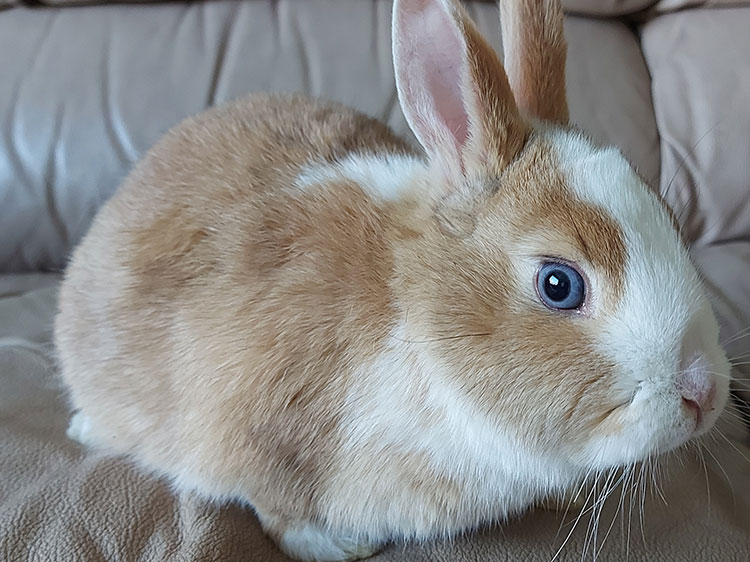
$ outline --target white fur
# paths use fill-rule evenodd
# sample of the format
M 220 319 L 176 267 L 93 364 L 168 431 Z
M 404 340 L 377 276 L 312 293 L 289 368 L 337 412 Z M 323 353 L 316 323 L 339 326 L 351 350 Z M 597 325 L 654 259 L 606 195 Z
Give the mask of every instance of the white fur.
M 728 387 L 729 368 L 722 350 L 718 346 L 718 327 L 696 271 L 666 211 L 655 195 L 638 177 L 616 148 L 595 148 L 587 139 L 568 131 L 549 129 L 546 133 L 556 149 L 569 184 L 581 200 L 598 206 L 614 219 L 623 233 L 627 256 L 624 279 L 625 293 L 614 314 L 607 314 L 604 329 L 598 337 L 599 351 L 612 359 L 618 367 L 621 380 L 614 392 L 620 392 L 622 399 L 632 398 L 631 404 L 618 415 L 625 429 L 621 433 L 592 440 L 584 454 L 585 460 L 605 467 L 639 460 L 650 454 L 679 445 L 691 436 L 693 423 L 683 407 L 677 378 L 679 370 L 683 343 L 688 335 L 700 345 L 713 370 L 728 375 L 715 377 L 718 401 L 715 414 L 705 416 L 709 426 L 723 407 Z M 587 272 L 593 279 L 594 291 L 605 284 L 589 266 Z
M 291 556 L 304 561 L 327 562 L 349 561 L 369 557 L 377 551 L 378 547 L 367 544 L 359 543 L 349 538 L 341 538 L 332 536 L 316 525 L 306 523 L 304 526 L 290 529 L 283 534 L 280 543 L 280 547 Z
M 599 207 L 620 226 L 626 246 L 625 294 L 616 313 L 605 315 L 604 328 L 598 339 L 599 351 L 616 362 L 621 379 L 612 391 L 631 404 L 617 415 L 625 428 L 621 433 L 592 438 L 578 460 L 581 467 L 599 469 L 633 462 L 686 441 L 692 434 L 691 421 L 683 408 L 677 380 L 682 342 L 690 328 L 706 353 L 715 371 L 729 373 L 726 361 L 716 342 L 718 329 L 696 272 L 664 209 L 654 194 L 650 192 L 615 148 L 598 148 L 578 134 L 555 128 L 541 129 L 555 147 L 568 183 L 580 199 Z M 378 373 L 366 378 L 378 382 L 379 388 L 359 389 L 357 395 L 378 397 L 371 403 L 358 405 L 353 411 L 373 412 L 371 417 L 353 419 L 349 431 L 353 443 L 384 438 L 382 446 L 413 447 L 428 453 L 438 471 L 458 478 L 467 469 L 467 501 L 485 502 L 482 517 L 500 518 L 499 503 L 511 512 L 524 506 L 541 488 L 551 489 L 580 477 L 552 459 L 542 459 L 506 435 L 500 435 L 467 404 L 461 404 L 459 391 L 436 381 L 440 368 L 402 347 L 395 333 L 391 349 L 369 368 Z M 419 187 L 426 170 L 423 161 L 409 156 L 352 155 L 332 165 L 313 165 L 300 174 L 295 188 L 323 186 L 337 180 L 352 180 L 378 202 L 395 201 Z M 429 399 L 422 409 L 453 412 L 443 425 L 426 430 L 409 411 L 422 375 L 432 372 Z M 585 267 L 593 288 L 596 315 L 596 293 L 608 284 L 602 273 Z M 718 396 L 725 396 L 729 378 L 717 376 Z M 654 283 L 654 278 L 673 280 L 669 287 Z M 716 415 L 723 407 L 723 401 L 716 404 Z M 389 417 L 388 412 L 399 412 L 403 415 Z M 705 416 L 710 426 L 714 415 Z
M 66 434 L 69 438 L 82 444 L 86 445 L 90 443 L 91 429 L 91 421 L 89 417 L 80 412 L 76 412 L 71 418 L 69 424 Z
M 636 461 L 662 450 L 673 448 L 693 436 L 692 420 L 683 408 L 677 380 L 682 343 L 690 329 L 708 356 L 714 371 L 728 373 L 728 365 L 717 343 L 718 329 L 697 274 L 664 209 L 615 148 L 597 148 L 584 137 L 559 128 L 541 129 L 556 149 L 562 168 L 577 198 L 597 206 L 614 219 L 623 233 L 627 254 L 624 284 L 625 294 L 615 314 L 602 314 L 604 328 L 598 338 L 599 351 L 616 363 L 621 380 L 612 391 L 630 405 L 617 414 L 624 431 L 592 438 L 577 459 L 580 470 L 603 469 Z M 569 466 L 526 449 L 508 433 L 502 434 L 461 398 L 460 390 L 449 386 L 438 365 L 405 343 L 402 327 L 393 337 L 389 351 L 380 356 L 362 380 L 377 387 L 353 389 L 351 399 L 369 395 L 368 403 L 351 404 L 352 419 L 346 424 L 350 442 L 427 453 L 437 471 L 460 481 L 465 488 L 467 526 L 523 509 L 536 496 L 569 485 L 582 475 Z M 415 189 L 426 172 L 423 162 L 409 156 L 354 156 L 332 165 L 311 166 L 299 176 L 296 187 L 301 189 L 345 179 L 356 183 L 378 202 L 394 201 Z M 387 525 L 420 518 L 410 510 L 418 498 L 394 497 Z M 347 513 L 330 515 L 346 525 L 366 515 L 356 512 L 359 504 L 355 489 Z M 593 287 L 594 310 L 596 316 L 596 293 L 608 284 L 602 273 L 584 265 Z M 427 411 L 446 412 L 441 424 L 426 429 L 419 421 Z M 429 372 L 430 388 L 421 411 L 413 412 L 414 400 L 423 400 L 420 385 Z M 725 397 L 728 377 L 717 377 L 718 396 Z M 652 282 L 656 279 L 669 279 L 673 283 L 667 286 Z M 723 408 L 724 398 L 720 398 L 715 415 Z M 715 417 L 711 412 L 706 417 L 709 426 Z
M 408 190 L 417 188 L 420 179 L 425 173 L 425 164 L 415 156 L 396 154 L 388 154 L 366 155 L 352 154 L 333 164 L 317 164 L 306 167 L 299 175 L 294 187 L 302 190 L 315 186 L 322 186 L 339 181 L 350 181 L 356 183 L 374 200 L 381 203 L 394 202 L 403 197 Z
M 368 528 L 374 537 L 399 535 L 407 528 L 415 537 L 427 537 L 435 532 L 452 533 L 458 528 L 472 528 L 484 523 L 501 520 L 526 508 L 536 499 L 572 485 L 583 474 L 567 465 L 557 456 L 544 456 L 539 452 L 533 451 L 479 413 L 450 381 L 423 343 L 408 343 L 404 327 L 398 327 L 391 337 L 389 347 L 370 365 L 364 366 L 362 376 L 353 377 L 357 382 L 350 391 L 342 426 L 346 439 L 341 449 L 343 455 L 337 464 L 349 468 L 332 479 L 324 504 L 332 507 L 325 519 L 345 528 Z M 397 460 L 403 453 L 428 458 L 432 474 L 446 478 L 460 487 L 460 505 L 450 507 L 452 516 L 437 520 L 429 519 L 435 512 L 424 509 L 425 497 L 402 480 Z M 348 451 L 359 450 L 364 445 L 370 452 L 366 457 L 386 460 L 376 466 L 378 481 L 377 490 L 359 486 L 357 458 L 347 458 Z

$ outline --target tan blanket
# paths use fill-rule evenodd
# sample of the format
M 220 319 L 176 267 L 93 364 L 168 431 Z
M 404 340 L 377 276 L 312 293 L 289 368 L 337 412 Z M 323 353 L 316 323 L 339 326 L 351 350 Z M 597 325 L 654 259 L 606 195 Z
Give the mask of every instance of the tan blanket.
M 68 414 L 50 354 L 50 329 L 55 307 L 56 278 L 52 276 L 0 276 L 0 561 L 254 561 L 273 562 L 286 560 L 263 535 L 252 513 L 237 506 L 213 506 L 192 497 L 175 497 L 164 483 L 140 473 L 124 460 L 88 454 L 65 436 Z M 602 513 L 598 533 L 599 544 L 606 534 L 615 513 L 619 513 L 597 560 L 746 562 L 750 560 L 750 442 L 745 428 L 729 413 L 724 430 L 729 437 L 709 438 L 703 460 L 693 452 L 663 463 L 662 495 L 647 493 L 641 518 L 640 494 L 631 510 L 614 492 Z M 475 533 L 449 543 L 442 541 L 421 545 L 395 545 L 373 558 L 373 562 L 400 561 L 448 562 L 481 561 L 549 562 L 564 541 L 579 512 L 564 514 L 539 510 L 502 527 Z M 564 562 L 581 561 L 591 513 L 584 513 L 557 560 Z M 591 544 L 584 560 L 592 560 Z

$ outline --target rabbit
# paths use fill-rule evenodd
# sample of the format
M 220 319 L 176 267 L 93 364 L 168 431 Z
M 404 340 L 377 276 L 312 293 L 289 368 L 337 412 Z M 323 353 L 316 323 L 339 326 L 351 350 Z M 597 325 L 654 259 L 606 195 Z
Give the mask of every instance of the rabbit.
M 74 413 L 68 434 L 85 445 L 125 456 L 183 490 L 217 501 L 236 501 L 253 509 L 266 533 L 292 558 L 309 561 L 353 560 L 374 554 L 389 542 L 447 537 L 513 517 L 595 472 L 625 466 L 679 446 L 709 430 L 728 401 L 729 365 L 718 341 L 718 326 L 673 214 L 615 148 L 597 145 L 570 124 L 565 91 L 565 44 L 558 0 L 501 0 L 505 68 L 457 0 L 396 0 L 393 9 L 393 55 L 399 104 L 422 151 L 375 120 L 346 107 L 297 95 L 255 95 L 208 110 L 173 127 L 143 158 L 100 212 L 73 254 L 61 287 L 54 334 L 62 373 Z

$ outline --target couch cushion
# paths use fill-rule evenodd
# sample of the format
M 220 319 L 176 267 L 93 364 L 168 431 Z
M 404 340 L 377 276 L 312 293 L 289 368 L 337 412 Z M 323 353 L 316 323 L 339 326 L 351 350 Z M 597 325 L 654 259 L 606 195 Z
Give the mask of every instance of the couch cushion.
M 720 323 L 721 333 L 720 337 L 729 358 L 735 365 L 733 372 L 734 379 L 733 386 L 749 405 L 750 403 L 750 281 L 747 276 L 750 271 L 750 243 L 742 241 L 717 243 L 692 248 L 693 257 L 699 269 L 702 273 L 709 296 Z
M 668 201 L 678 214 L 690 241 L 701 244 L 738 240 L 750 241 L 750 134 L 750 108 L 747 103 L 750 90 L 750 57 L 750 8 L 689 10 L 660 17 L 643 26 L 642 38 L 644 54 L 651 74 L 655 113 L 662 141 L 661 183 Z
M 658 0 L 561 0 L 566 10 L 574 13 L 604 16 L 615 16 L 638 12 L 654 4 Z M 51 6 L 75 6 L 114 3 L 149 3 L 161 1 L 163 2 L 171 0 L 40 0 L 33 3 Z M 24 3 L 23 0 L 0 0 L 0 6 Z M 496 3 L 496 0 L 480 0 L 489 3 Z M 672 2 L 683 0 L 667 0 Z M 720 2 L 728 0 L 712 0 Z M 360 0 L 348 0 L 352 1 L 362 1 Z M 694 0 L 699 2 L 702 0 Z
M 718 7 L 720 8 L 737 6 L 750 5 L 750 0 L 659 0 L 654 7 L 654 12 L 667 12 L 681 10 L 688 8 L 707 8 Z
M 54 560 L 58 562 L 143 561 L 179 560 L 185 562 L 212 560 L 254 562 L 288 562 L 262 533 L 251 512 L 238 506 L 215 506 L 187 494 L 175 496 L 166 483 L 144 474 L 124 459 L 88 452 L 66 438 L 65 431 L 69 414 L 51 353 L 49 335 L 55 306 L 56 276 L 0 276 L 0 509 L 0 560 Z M 668 505 L 664 505 L 658 494 L 637 495 L 634 504 L 620 503 L 618 492 L 605 504 L 599 529 L 599 541 L 609 533 L 597 559 L 602 562 L 622 562 L 626 543 L 630 560 L 668 560 L 672 562 L 729 562 L 746 560 L 750 534 L 750 479 L 746 457 L 750 459 L 750 441 L 738 420 L 730 413 L 722 423 L 725 438 L 708 439 L 704 466 L 694 450 L 684 451 L 679 462 L 674 456 L 661 462 L 661 492 Z M 425 544 L 393 545 L 371 559 L 375 562 L 453 562 L 504 561 L 550 562 L 580 512 L 558 513 L 538 510 L 501 528 L 472 533 L 449 542 L 439 540 Z M 586 543 L 589 513 L 583 515 L 557 560 L 561 562 L 579 562 Z M 607 533 L 616 512 L 619 517 Z
M 563 0 L 563 4 L 567 12 L 604 17 L 622 16 L 639 12 L 647 9 L 653 5 L 656 0 Z
M 341 101 L 389 122 L 399 133 L 407 130 L 396 100 L 390 50 L 390 3 L 371 0 L 341 3 L 337 0 L 283 1 L 275 2 L 158 3 L 138 7 L 119 5 L 39 9 L 16 8 L 0 13 L 0 128 L 0 258 L 0 272 L 62 267 L 71 248 L 85 232 L 95 211 L 117 186 L 137 158 L 172 125 L 209 105 L 255 91 L 300 91 Z M 566 29 L 570 46 L 569 95 L 573 119 L 602 141 L 617 143 L 648 178 L 658 175 L 657 135 L 652 115 L 648 75 L 633 34 L 621 23 L 568 17 Z M 470 6 L 481 27 L 499 48 L 501 43 L 496 5 L 480 1 Z

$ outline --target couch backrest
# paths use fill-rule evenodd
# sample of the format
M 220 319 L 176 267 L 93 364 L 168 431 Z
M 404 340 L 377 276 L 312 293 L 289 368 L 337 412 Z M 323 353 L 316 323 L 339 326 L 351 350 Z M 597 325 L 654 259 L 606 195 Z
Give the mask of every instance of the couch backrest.
M 164 133 L 181 119 L 208 106 L 255 91 L 301 91 L 350 104 L 389 123 L 398 133 L 409 135 L 396 100 L 390 51 L 390 2 L 370 0 L 330 0 L 238 2 L 229 0 L 200 3 L 107 4 L 72 8 L 12 8 L 0 10 L 0 111 L 0 272 L 63 268 L 73 245 L 84 235 L 96 210 L 108 198 L 138 158 Z M 680 118 L 686 111 L 714 103 L 706 97 L 729 95 L 726 139 L 744 133 L 750 110 L 738 102 L 746 98 L 721 85 L 727 74 L 734 83 L 750 75 L 746 54 L 728 49 L 723 56 L 745 71 L 722 67 L 722 60 L 698 60 L 715 72 L 725 72 L 694 96 L 682 86 L 683 77 L 699 81 L 702 70 L 678 54 L 688 49 L 716 51 L 715 41 L 747 43 L 747 33 L 727 38 L 708 34 L 687 22 L 689 45 L 682 24 L 685 12 L 657 17 L 644 26 L 646 57 L 631 26 L 619 20 L 570 16 L 565 21 L 569 47 L 568 86 L 572 119 L 599 141 L 618 144 L 644 177 L 657 186 L 677 169 L 681 157 L 711 125 L 700 120 L 708 113 L 699 109 L 695 122 Z M 715 185 L 691 185 L 691 177 L 702 177 L 691 161 L 682 168 L 676 205 L 698 193 L 708 203 L 725 183 L 718 213 L 733 213 L 729 231 L 733 236 L 748 235 L 750 211 L 740 209 L 742 192 L 736 185 L 750 159 L 720 152 L 700 165 L 714 170 Z M 597 15 L 638 11 L 656 4 L 645 0 L 567 0 L 568 9 Z M 501 41 L 494 2 L 471 2 L 469 7 L 480 28 L 500 51 Z M 691 237 L 699 239 L 707 228 L 700 220 L 717 212 L 698 209 L 689 219 Z M 712 24 L 696 24 L 721 35 L 721 24 L 712 18 L 726 10 L 700 10 Z M 698 148 L 717 152 L 721 138 L 708 138 Z M 732 16 L 734 28 L 742 27 L 742 17 Z M 46 4 L 67 4 L 69 0 L 46 0 Z M 659 97 L 656 109 L 652 100 L 652 86 Z M 730 10 L 743 13 L 747 22 L 750 9 Z M 723 235 L 721 223 L 713 235 Z M 660 165 L 664 154 L 670 167 Z M 657 123 L 663 127 L 661 143 Z

